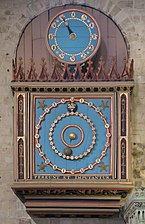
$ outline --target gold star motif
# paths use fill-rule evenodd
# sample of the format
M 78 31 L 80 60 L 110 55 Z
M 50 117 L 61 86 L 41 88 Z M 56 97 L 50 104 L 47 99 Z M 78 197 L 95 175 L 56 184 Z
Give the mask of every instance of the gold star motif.
M 108 167 L 107 163 L 106 166 L 103 161 L 102 164 L 101 163 L 98 167 L 100 168 L 100 172 L 104 171 L 103 170 L 107 172 L 107 165 Z
M 43 163 L 36 165 L 40 168 L 38 170 L 40 171 L 41 170 L 45 172 L 46 170 L 45 171 L 46 164 L 45 164 L 42 162 Z
M 39 105 L 37 108 L 40 109 L 38 108 L 42 108 L 43 111 L 44 109 L 47 105 L 46 106 L 44 99 L 43 101 L 39 102 L 41 101 L 38 101 Z
M 108 101 L 104 102 L 102 99 L 102 104 L 103 105 L 99 106 L 103 108 L 104 111 L 106 108 L 109 108 L 108 103 Z

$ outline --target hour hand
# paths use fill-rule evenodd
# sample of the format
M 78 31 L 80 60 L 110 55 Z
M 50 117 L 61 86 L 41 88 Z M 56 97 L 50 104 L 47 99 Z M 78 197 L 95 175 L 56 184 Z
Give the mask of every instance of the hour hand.
M 64 23 L 64 24 L 67 28 L 69 32 L 70 38 L 71 39 L 73 40 L 76 39 L 76 35 L 71 29 L 68 22 L 64 20 L 66 19 L 64 18 L 63 17 Z
M 73 33 L 73 32 L 69 26 L 69 23 L 64 19 L 66 18 L 63 18 L 64 24 L 67 28 L 69 32 L 69 34 Z
M 67 23 L 65 25 L 67 28 L 69 32 L 69 34 L 73 33 L 73 32 L 69 26 L 68 22 L 64 22 Z

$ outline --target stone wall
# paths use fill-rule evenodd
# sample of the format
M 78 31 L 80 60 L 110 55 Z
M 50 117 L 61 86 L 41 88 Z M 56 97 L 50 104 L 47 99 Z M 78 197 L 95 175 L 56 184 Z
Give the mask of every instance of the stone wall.
M 134 76 L 135 82 L 135 86 L 132 97 L 131 124 L 131 147 L 133 158 L 133 172 L 134 184 L 138 187 L 145 187 L 145 136 L 144 132 L 145 122 L 145 99 L 144 101 L 145 93 L 145 0 L 65 0 L 0 0 L 0 224 L 34 224 L 45 223 L 49 224 L 84 223 L 82 224 L 91 223 L 104 223 L 108 224 L 112 222 L 112 220 L 88 219 L 53 219 L 41 220 L 31 217 L 25 212 L 25 208 L 14 194 L 11 188 L 13 181 L 13 110 L 13 96 L 10 88 L 11 76 L 11 64 L 12 58 L 15 58 L 16 48 L 22 32 L 26 25 L 37 15 L 49 8 L 66 4 L 73 3 L 83 4 L 98 9 L 111 16 L 114 21 L 118 24 L 124 35 L 127 40 L 130 58 L 134 58 L 135 62 L 135 72 Z M 124 222 L 114 218 L 113 224 Z

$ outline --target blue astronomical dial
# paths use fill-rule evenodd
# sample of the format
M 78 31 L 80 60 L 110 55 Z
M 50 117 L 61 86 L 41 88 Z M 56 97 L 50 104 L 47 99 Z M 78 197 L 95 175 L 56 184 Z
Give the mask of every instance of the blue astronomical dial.
M 112 162 L 111 135 L 111 97 L 82 98 L 62 98 L 36 97 L 35 106 L 35 137 L 35 170 L 36 174 L 75 174 L 81 174 L 112 175 L 111 160 Z
M 87 60 L 95 54 L 99 47 L 100 43 L 100 32 L 99 27 L 96 21 L 92 16 L 82 10 L 70 9 L 59 13 L 59 14 L 52 19 L 48 26 L 47 31 L 47 38 L 46 36 L 47 47 L 51 54 L 56 58 L 61 61 L 65 63 L 72 64 L 81 63 Z

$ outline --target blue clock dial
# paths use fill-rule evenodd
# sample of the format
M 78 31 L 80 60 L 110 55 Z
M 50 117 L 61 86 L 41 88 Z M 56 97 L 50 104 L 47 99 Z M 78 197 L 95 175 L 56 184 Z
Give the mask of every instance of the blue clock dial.
M 99 27 L 97 23 L 94 18 L 85 12 L 80 10 L 67 10 L 58 14 L 49 24 L 47 31 L 47 36 L 46 40 L 47 42 L 47 46 L 51 54 L 59 60 L 63 62 L 65 62 L 71 64 L 81 63 L 87 60 L 94 55 L 99 47 L 100 43 L 100 32 Z

